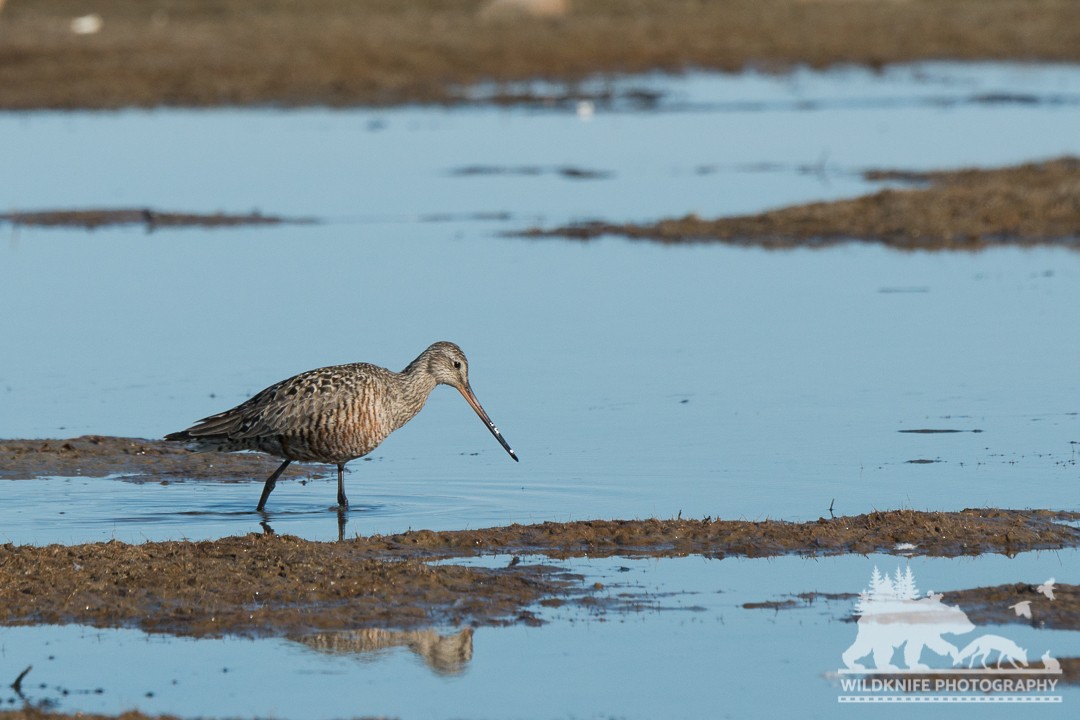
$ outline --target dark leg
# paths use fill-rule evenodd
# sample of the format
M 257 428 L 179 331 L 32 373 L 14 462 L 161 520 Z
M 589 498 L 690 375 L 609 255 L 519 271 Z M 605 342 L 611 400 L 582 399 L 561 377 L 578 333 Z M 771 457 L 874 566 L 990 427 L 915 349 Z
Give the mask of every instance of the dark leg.
M 264 487 L 259 503 L 256 509 L 257 512 L 263 512 L 268 498 L 270 494 L 273 490 L 279 477 L 292 461 L 287 459 L 279 467 L 266 481 Z
M 345 464 L 342 463 L 337 464 L 338 476 L 338 504 L 340 509 L 347 509 L 349 505 L 347 498 L 344 491 L 344 472 Z
M 347 521 L 347 514 L 345 510 L 339 507 L 337 511 L 338 521 L 338 538 L 339 542 L 344 541 L 344 534 Z

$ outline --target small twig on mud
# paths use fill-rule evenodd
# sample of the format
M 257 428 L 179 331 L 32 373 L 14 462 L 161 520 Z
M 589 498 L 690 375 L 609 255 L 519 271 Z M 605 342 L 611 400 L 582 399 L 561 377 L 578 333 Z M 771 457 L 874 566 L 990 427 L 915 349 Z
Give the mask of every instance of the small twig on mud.
M 20 673 L 10 687 L 22 698 L 22 692 L 21 688 L 22 682 L 25 677 L 32 669 L 32 665 L 30 665 Z
M 832 519 L 835 519 L 835 516 L 833 512 L 834 508 L 835 498 L 833 498 L 830 503 L 828 510 Z

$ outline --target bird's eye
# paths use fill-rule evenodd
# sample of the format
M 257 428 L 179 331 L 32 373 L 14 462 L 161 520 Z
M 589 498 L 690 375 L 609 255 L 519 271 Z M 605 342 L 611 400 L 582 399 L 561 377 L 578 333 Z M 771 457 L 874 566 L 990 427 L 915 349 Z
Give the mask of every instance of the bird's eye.
M 453 364 L 456 370 L 457 369 L 461 369 L 462 365 L 463 364 L 459 361 L 454 361 Z

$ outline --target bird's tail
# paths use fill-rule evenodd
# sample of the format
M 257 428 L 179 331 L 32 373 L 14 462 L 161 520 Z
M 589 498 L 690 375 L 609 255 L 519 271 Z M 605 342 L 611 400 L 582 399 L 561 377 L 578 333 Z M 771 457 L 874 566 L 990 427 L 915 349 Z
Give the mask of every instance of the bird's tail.
M 242 416 L 233 409 L 228 411 L 207 417 L 200 420 L 192 426 L 184 430 L 167 434 L 164 439 L 170 441 L 187 442 L 196 450 L 222 450 L 234 445 L 236 440 L 234 436 L 240 428 L 242 421 Z

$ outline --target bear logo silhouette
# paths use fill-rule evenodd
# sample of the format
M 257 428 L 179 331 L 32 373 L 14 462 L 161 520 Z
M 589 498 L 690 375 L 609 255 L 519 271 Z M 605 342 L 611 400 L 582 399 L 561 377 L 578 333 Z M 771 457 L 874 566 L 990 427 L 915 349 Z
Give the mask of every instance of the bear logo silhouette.
M 856 611 L 859 615 L 857 638 L 841 657 L 845 665 L 849 670 L 867 670 L 858 661 L 871 654 L 876 669 L 880 671 L 895 671 L 899 669 L 892 661 L 895 650 L 903 646 L 904 663 L 909 670 L 930 670 L 921 660 L 924 649 L 928 648 L 938 655 L 950 657 L 955 664 L 962 655 L 956 646 L 944 639 L 943 635 L 963 635 L 975 629 L 965 613 L 957 607 L 944 604 L 940 593 L 920 598 L 910 566 L 902 574 L 898 566 L 894 578 L 882 574 L 875 565 L 870 580 L 870 587 L 862 592 L 856 605 Z M 977 655 L 977 647 L 971 654 Z

